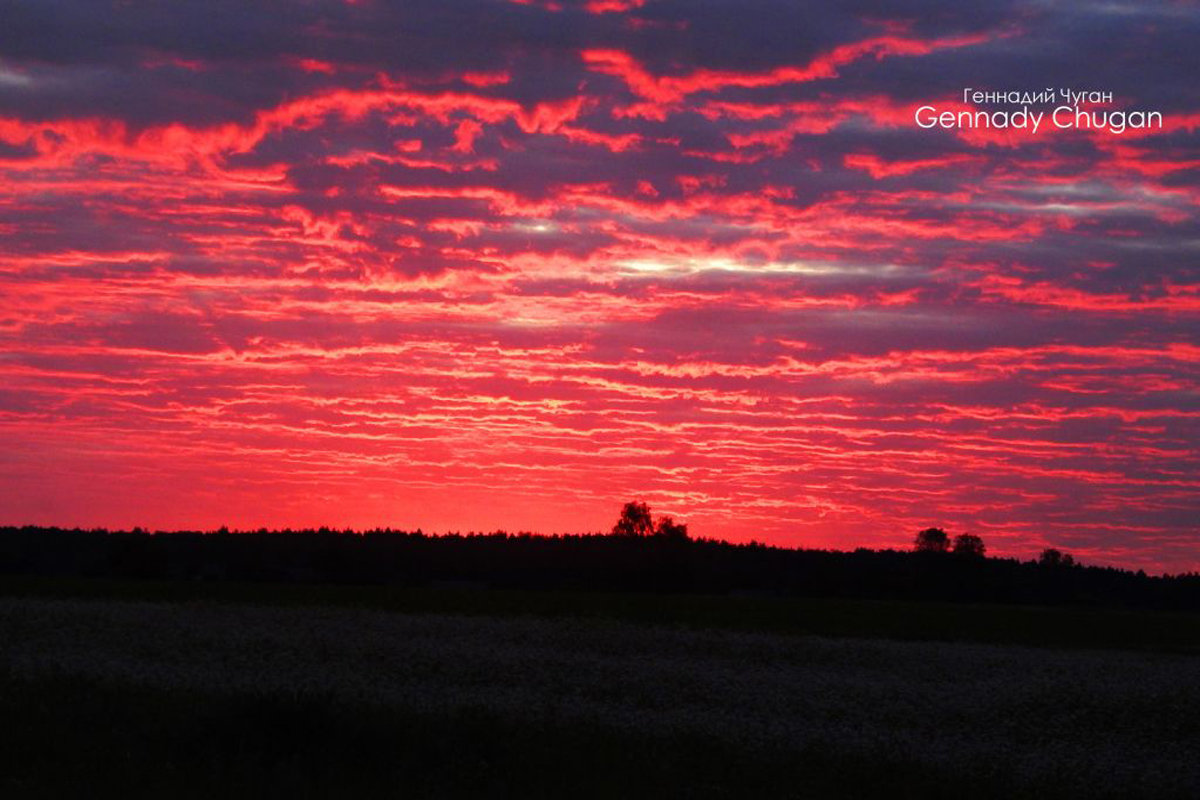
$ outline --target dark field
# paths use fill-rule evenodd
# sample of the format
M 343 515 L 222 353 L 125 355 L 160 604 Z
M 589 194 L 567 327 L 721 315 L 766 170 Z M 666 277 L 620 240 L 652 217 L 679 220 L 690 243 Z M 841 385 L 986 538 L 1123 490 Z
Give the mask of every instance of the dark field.
M 655 625 L 849 637 L 976 642 L 1064 648 L 1129 649 L 1200 654 L 1200 614 L 1100 607 L 981 604 L 921 601 L 694 594 L 483 589 L 467 584 L 430 588 L 312 584 L 54 578 L 0 575 L 0 597 L 55 597 L 179 603 L 226 603 L 283 606 L 322 606 L 438 614 L 597 618 Z
M 0 633 L 5 644 L 0 695 L 5 796 L 91 796 L 118 790 L 129 796 L 478 797 L 1193 797 L 1200 788 L 1200 660 L 1200 620 L 1193 614 L 1068 607 L 1002 606 L 832 599 L 347 586 L 130 581 L 6 577 L 0 581 Z

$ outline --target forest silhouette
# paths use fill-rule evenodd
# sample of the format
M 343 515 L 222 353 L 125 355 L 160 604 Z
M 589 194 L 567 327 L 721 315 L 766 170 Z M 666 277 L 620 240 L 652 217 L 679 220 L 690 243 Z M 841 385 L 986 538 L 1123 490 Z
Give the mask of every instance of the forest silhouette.
M 319 529 L 234 532 L 227 530 L 170 532 L 87 530 L 29 526 L 0 528 L 0 574 L 200 581 L 232 581 L 526 589 L 770 595 L 1049 604 L 1076 603 L 1137 608 L 1200 609 L 1200 575 L 1157 576 L 1109 567 L 1083 566 L 1056 549 L 1046 549 L 1037 561 L 988 557 L 981 537 L 963 533 L 952 539 L 939 527 L 918 532 L 911 551 L 858 549 L 853 551 L 798 549 L 690 538 L 686 527 L 666 515 L 655 520 L 646 503 L 628 502 L 610 533 L 554 535 L 502 532 L 434 535 L 386 528 L 363 531 Z

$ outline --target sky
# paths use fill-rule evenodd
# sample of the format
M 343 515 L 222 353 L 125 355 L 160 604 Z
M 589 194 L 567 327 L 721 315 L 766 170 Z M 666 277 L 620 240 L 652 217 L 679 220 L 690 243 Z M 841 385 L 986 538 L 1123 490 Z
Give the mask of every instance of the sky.
M 709 0 L 377 0 L 296 2 L 32 0 L 0 3 L 0 523 L 169 529 L 313 526 L 574 532 L 607 531 L 625 500 L 642 499 L 707 537 L 812 548 L 905 547 L 927 525 L 983 536 L 991 554 L 1028 558 L 1053 545 L 1087 562 L 1171 572 L 1200 570 L 1200 146 L 1200 6 L 1181 2 L 713 2 Z M 993 91 L 1096 90 L 1114 98 L 1082 109 L 1160 111 L 1161 128 L 921 128 L 916 109 L 1014 111 L 1018 105 L 968 103 L 966 89 Z

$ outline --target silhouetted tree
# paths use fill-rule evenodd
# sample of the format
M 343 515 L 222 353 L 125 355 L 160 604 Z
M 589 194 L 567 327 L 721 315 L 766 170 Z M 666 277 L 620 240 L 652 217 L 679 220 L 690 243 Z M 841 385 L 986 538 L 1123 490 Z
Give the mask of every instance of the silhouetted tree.
M 1044 566 L 1057 567 L 1068 567 L 1073 566 L 1075 562 L 1073 558 L 1070 554 L 1064 553 L 1055 548 L 1047 548 L 1042 551 L 1039 559 L 1039 563 Z
M 625 504 L 622 509 L 620 517 L 611 532 L 616 535 L 640 537 L 652 535 L 655 531 L 650 510 L 645 502 L 632 501 Z
M 675 539 L 688 539 L 687 524 L 676 523 L 672 517 L 668 515 L 664 515 L 659 518 L 655 527 L 655 535 L 666 538 Z
M 653 536 L 676 539 L 687 539 L 687 524 L 678 523 L 669 515 L 662 515 L 655 521 L 647 504 L 643 502 L 631 501 L 624 505 L 620 517 L 612 530 L 613 534 L 622 536 L 641 537 Z
M 915 549 L 920 552 L 945 552 L 949 549 L 950 542 L 949 538 L 945 531 L 939 528 L 932 527 L 923 530 L 918 533 L 915 542 Z
M 986 549 L 982 538 L 977 535 L 967 533 L 963 533 L 954 538 L 953 547 L 953 552 L 958 555 L 977 557 L 984 557 Z

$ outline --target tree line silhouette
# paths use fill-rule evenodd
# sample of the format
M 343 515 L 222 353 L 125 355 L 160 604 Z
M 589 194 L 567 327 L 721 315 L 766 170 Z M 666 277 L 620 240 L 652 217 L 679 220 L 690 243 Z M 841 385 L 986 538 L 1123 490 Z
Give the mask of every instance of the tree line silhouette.
M 2 574 L 176 580 L 217 580 L 371 584 L 405 586 L 447 585 L 477 587 L 616 591 L 774 594 L 778 595 L 1054 604 L 1067 603 L 1200 610 L 1200 575 L 1148 576 L 1143 572 L 1081 565 L 1059 550 L 1047 549 L 1037 561 L 987 557 L 982 538 L 967 533 L 952 539 L 938 527 L 919 532 L 911 551 L 858 549 L 853 552 L 788 548 L 689 538 L 686 526 L 666 516 L 654 519 L 645 503 L 627 503 L 609 534 L 540 535 L 502 532 L 434 535 L 383 528 L 360 532 L 328 529 L 237 532 L 169 532 L 86 530 L 28 526 L 0 528 L 0 570 Z
M 986 547 L 981 537 L 968 533 L 959 534 L 952 540 L 942 528 L 931 527 L 923 530 L 918 533 L 914 542 L 914 548 L 917 552 L 936 553 L 952 553 L 957 556 L 972 557 L 985 557 Z M 1070 567 L 1075 565 L 1074 557 L 1055 548 L 1045 548 L 1039 556 L 1038 563 L 1043 566 L 1056 567 Z

